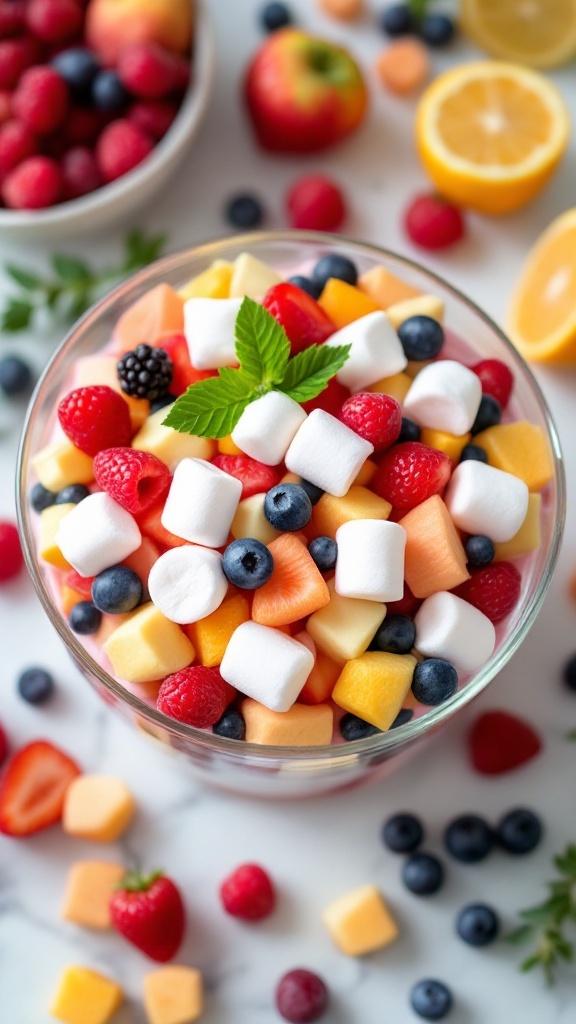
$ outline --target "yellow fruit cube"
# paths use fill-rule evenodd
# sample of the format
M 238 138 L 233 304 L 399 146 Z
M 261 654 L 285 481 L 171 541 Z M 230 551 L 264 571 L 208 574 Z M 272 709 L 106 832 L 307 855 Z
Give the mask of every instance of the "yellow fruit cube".
M 282 277 L 272 268 L 267 264 L 246 252 L 239 255 L 234 262 L 229 293 L 231 297 L 240 297 L 247 296 L 254 299 L 262 298 L 273 285 L 281 283 Z
M 404 700 L 410 689 L 413 675 L 417 662 L 413 655 L 398 655 L 385 652 L 370 651 L 347 663 L 344 667 L 332 693 L 332 700 L 346 711 L 358 716 L 383 731 L 388 730 L 402 708 Z
M 367 295 L 356 287 L 336 278 L 330 278 L 325 285 L 318 301 L 320 306 L 335 325 L 339 329 L 368 314 L 380 310 L 380 305 Z
M 380 308 L 386 310 L 391 306 L 407 300 L 415 298 L 421 295 L 420 291 L 394 275 L 383 266 L 375 266 L 360 276 L 357 287 L 376 302 Z
M 412 380 L 409 375 L 403 371 L 389 377 L 381 379 L 368 387 L 366 390 L 370 392 L 374 392 L 388 395 L 392 397 L 402 405 L 412 384 Z
M 398 928 L 378 889 L 371 885 L 366 885 L 344 895 L 329 905 L 323 913 L 323 921 L 334 943 L 343 954 L 350 956 L 362 956 L 390 945 L 398 936 Z
M 554 466 L 551 452 L 547 440 L 541 427 L 526 421 L 517 421 L 512 423 L 501 424 L 491 427 L 475 436 L 474 442 L 486 451 L 490 465 L 519 477 L 526 483 L 530 491 L 540 491 L 554 476 Z
M 326 492 L 322 496 L 313 509 L 312 521 L 314 529 L 319 536 L 330 536 L 333 540 L 339 527 L 350 520 L 363 519 L 370 519 L 387 520 L 392 508 L 391 504 L 362 485 L 353 484 L 344 497 L 336 497 Z
M 162 425 L 171 407 L 165 407 L 152 414 L 146 421 L 140 430 L 133 439 L 132 447 L 139 450 L 150 452 L 163 462 L 172 470 L 185 458 L 196 458 L 208 461 L 215 455 L 216 446 L 212 440 L 180 432 Z
M 242 702 L 241 708 L 246 725 L 246 741 L 259 744 L 281 746 L 313 746 L 330 744 L 333 732 L 333 710 L 328 704 L 305 705 L 295 703 L 287 712 L 274 712 L 254 699 L 248 698 Z
M 67 618 L 73 608 L 77 604 L 87 599 L 83 595 L 66 585 L 63 585 L 60 590 L 61 613 Z
M 215 667 L 220 665 L 227 646 L 233 633 L 238 626 L 250 619 L 250 607 L 246 598 L 241 595 L 236 595 L 226 600 L 210 615 L 190 625 L 185 627 L 185 632 L 191 640 L 201 665 L 208 667 Z
M 529 494 L 528 510 L 524 522 L 515 536 L 508 541 L 495 544 L 495 561 L 504 561 L 525 555 L 541 547 L 541 496 L 538 492 Z
M 93 861 L 80 861 L 73 864 L 70 870 L 61 913 L 63 919 L 82 927 L 103 930 L 111 928 L 111 921 L 109 903 L 115 888 L 127 872 L 123 865 L 111 862 Z
M 280 536 L 280 532 L 271 525 L 264 515 L 264 509 L 265 493 L 260 493 L 251 496 L 239 502 L 235 515 L 230 528 L 230 532 L 235 539 L 253 538 L 267 545 Z
M 41 484 L 50 491 L 57 492 L 69 485 L 77 483 L 88 484 L 93 480 L 93 461 L 91 457 L 82 452 L 71 443 L 66 437 L 49 445 L 37 453 L 32 460 L 32 465 Z
M 202 975 L 199 971 L 190 967 L 173 965 L 161 967 L 146 975 L 144 979 L 144 1007 L 149 1024 L 191 1024 L 201 1016 L 203 1005 Z
M 72 568 L 56 543 L 56 538 L 61 521 L 76 507 L 72 502 L 58 505 L 52 505 L 42 511 L 40 515 L 39 540 L 39 554 L 42 560 L 62 570 L 68 570 Z
M 114 356 L 96 355 L 84 357 L 77 362 L 75 380 L 76 387 L 82 387 L 96 385 L 106 385 L 121 395 L 129 407 L 132 426 L 134 430 L 140 429 L 150 412 L 150 402 L 145 399 L 139 399 L 126 395 L 122 390 L 117 371 L 118 359 Z
M 226 437 L 217 440 L 217 445 L 218 451 L 220 454 L 231 455 L 242 455 L 244 454 L 238 446 L 233 441 L 231 435 L 227 435 Z
M 82 967 L 72 966 L 65 969 L 49 1012 L 65 1024 L 107 1024 L 123 1001 L 123 992 L 119 985 L 98 972 Z
M 107 843 L 114 842 L 125 831 L 133 817 L 135 810 L 135 801 L 130 791 L 123 781 L 110 776 L 82 774 L 66 790 L 62 822 L 63 830 L 68 834 L 94 841 Z
M 400 302 L 392 306 L 387 309 L 387 315 L 393 326 L 397 330 L 404 321 L 414 316 L 421 315 L 427 316 L 441 323 L 443 322 L 445 308 L 444 303 L 440 298 L 432 295 L 420 295 L 420 296 Z
M 209 298 L 225 298 L 229 297 L 230 283 L 232 278 L 233 266 L 230 262 L 222 260 L 216 260 L 203 272 L 192 279 L 182 288 L 177 293 L 184 302 L 196 297 Z
M 104 644 L 104 648 L 112 666 L 113 671 L 119 678 L 131 683 L 140 683 L 161 679 L 186 667 L 194 660 L 195 652 L 191 642 L 178 625 L 166 618 L 153 603 L 148 603 L 140 608 L 116 629 L 108 638 Z
M 312 614 L 307 621 L 306 629 L 316 643 L 327 655 L 340 664 L 359 657 L 367 648 L 386 615 L 386 606 L 378 602 L 343 597 L 335 593 L 333 581 L 327 585 L 330 592 L 330 601 L 328 605 Z
M 367 459 L 362 466 L 353 483 L 353 485 L 362 486 L 367 486 L 373 478 L 377 468 L 376 463 L 369 459 Z
M 413 360 L 409 360 L 404 372 L 413 380 L 417 376 L 420 371 L 432 362 L 432 360 L 417 361 Z
M 461 455 L 464 448 L 471 440 L 471 434 L 469 433 L 461 436 L 457 436 L 441 431 L 430 428 L 422 428 L 421 433 L 421 442 L 448 455 L 455 463 L 459 461 Z

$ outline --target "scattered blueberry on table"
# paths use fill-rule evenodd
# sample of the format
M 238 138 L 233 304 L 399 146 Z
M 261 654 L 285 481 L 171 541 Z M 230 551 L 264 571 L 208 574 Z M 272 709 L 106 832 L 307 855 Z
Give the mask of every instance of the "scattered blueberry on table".
M 21 672 L 17 680 L 17 689 L 21 698 L 28 703 L 33 704 L 42 704 L 48 701 L 54 693 L 55 687 L 54 679 L 51 673 L 45 669 L 40 667 L 31 667 Z
M 393 852 L 401 854 L 413 853 L 423 840 L 424 836 L 424 829 L 420 820 L 415 815 L 405 812 L 395 814 L 386 821 L 382 830 L 382 839 L 385 846 Z
M 425 896 L 434 894 L 442 887 L 444 880 L 444 868 L 439 858 L 430 853 L 419 851 L 410 855 L 405 862 L 402 871 L 402 880 L 407 889 L 416 895 Z

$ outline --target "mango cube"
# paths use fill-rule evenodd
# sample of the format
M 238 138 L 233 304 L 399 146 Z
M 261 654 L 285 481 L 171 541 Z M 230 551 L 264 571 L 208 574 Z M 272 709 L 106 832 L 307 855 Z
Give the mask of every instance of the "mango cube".
M 367 295 L 356 287 L 336 278 L 330 278 L 325 285 L 318 301 L 320 306 L 339 330 L 356 320 L 381 309 L 380 305 Z
M 65 1024 L 107 1024 L 124 999 L 122 989 L 114 982 L 98 972 L 80 966 L 71 966 L 66 969 L 61 977 L 58 988 L 50 1009 L 50 1013 Z
M 400 372 L 389 377 L 381 379 L 368 387 L 366 391 L 373 392 L 389 395 L 402 405 L 412 384 L 412 380 L 406 372 Z
M 333 731 L 333 710 L 328 704 L 317 704 L 313 706 L 295 703 L 287 712 L 274 712 L 254 699 L 248 698 L 242 702 L 241 709 L 246 725 L 246 741 L 259 744 L 283 746 L 306 746 L 327 745 L 331 743 Z
M 73 607 L 82 601 L 86 600 L 85 596 L 64 584 L 60 590 L 61 611 L 64 617 L 68 617 Z
M 185 627 L 185 632 L 191 640 L 201 665 L 208 667 L 215 667 L 221 664 L 226 648 L 235 629 L 250 618 L 250 605 L 244 596 L 238 595 L 225 600 L 212 614 L 190 625 Z
M 471 441 L 471 434 L 467 434 L 460 436 L 453 435 L 448 433 L 430 428 L 422 428 L 421 433 L 421 442 L 435 449 L 443 452 L 451 458 L 453 462 L 457 463 L 465 446 Z
M 63 919 L 82 927 L 101 930 L 109 929 L 111 925 L 109 903 L 116 886 L 127 872 L 123 865 L 111 862 L 93 861 L 79 861 L 72 865 L 69 874 L 61 915 Z
M 161 409 L 149 416 L 145 423 L 133 439 L 132 447 L 139 450 L 150 452 L 158 458 L 172 470 L 183 458 L 197 458 L 209 461 L 215 453 L 215 445 L 212 440 L 180 432 L 162 425 L 171 407 Z
M 39 552 L 41 559 L 59 569 L 68 570 L 72 568 L 56 543 L 56 538 L 61 521 L 76 507 L 72 502 L 58 505 L 52 505 L 42 511 L 40 515 L 39 544 Z
M 306 623 L 306 629 L 320 649 L 336 662 L 341 664 L 358 657 L 366 650 L 386 615 L 386 605 L 367 600 L 342 597 L 335 593 L 333 581 L 328 586 L 330 593 L 330 603 L 311 615 Z
M 50 491 L 56 492 L 73 483 L 89 484 L 94 479 L 92 458 L 75 447 L 66 437 L 47 446 L 37 453 L 32 460 L 32 465 L 41 484 Z
M 242 297 L 247 296 L 254 299 L 262 298 L 273 285 L 281 283 L 282 278 L 275 270 L 265 263 L 248 253 L 241 253 L 234 262 L 229 293 L 230 297 Z
M 264 515 L 264 509 L 265 493 L 258 493 L 240 501 L 230 528 L 231 533 L 234 539 L 253 538 L 267 545 L 280 536 L 280 532 L 271 525 Z
M 421 293 L 420 291 L 394 275 L 382 265 L 377 265 L 361 275 L 358 282 L 358 288 L 376 302 L 380 308 L 386 310 L 391 306 L 410 299 L 418 297 Z
M 105 642 L 104 648 L 111 663 L 114 674 L 131 683 L 140 683 L 161 679 L 186 667 L 194 660 L 195 652 L 192 644 L 180 627 L 166 618 L 154 604 L 150 603 L 141 607 L 114 631 Z
M 345 710 L 361 718 L 383 731 L 388 730 L 402 708 L 404 700 L 410 689 L 413 675 L 417 662 L 413 655 L 397 655 L 385 652 L 370 651 L 347 663 L 344 667 L 333 690 L 332 700 Z
M 218 439 L 216 442 L 219 454 L 232 455 L 242 455 L 244 454 L 238 446 L 234 443 L 230 434 L 225 437 Z
M 199 971 L 194 968 L 174 965 L 161 967 L 146 975 L 144 979 L 144 1007 L 149 1024 L 191 1024 L 201 1016 L 203 1005 L 202 977 Z
M 351 520 L 362 519 L 370 519 L 387 520 L 392 508 L 391 504 L 365 487 L 355 484 L 349 488 L 346 495 L 342 497 L 336 497 L 326 492 L 322 496 L 313 509 L 312 521 L 315 533 L 321 536 L 328 536 L 334 539 L 337 531 L 341 525 Z
M 118 360 L 115 356 L 95 355 L 84 357 L 79 360 L 76 367 L 75 383 L 76 387 L 82 387 L 96 385 L 106 385 L 120 394 L 126 402 L 129 408 L 132 426 L 134 430 L 139 429 L 145 421 L 150 411 L 150 402 L 145 399 L 138 399 L 123 393 L 117 371 Z
M 371 459 L 367 459 L 362 466 L 353 482 L 354 485 L 363 486 L 368 486 L 372 479 L 376 471 L 377 465 Z
M 341 952 L 349 956 L 362 956 L 390 945 L 398 936 L 398 928 L 378 889 L 371 885 L 366 885 L 344 895 L 329 905 L 323 913 L 323 921 L 332 939 Z
M 133 817 L 135 810 L 135 803 L 131 792 L 122 780 L 107 776 L 82 774 L 67 789 L 64 803 L 62 823 L 64 831 L 68 834 L 94 841 L 107 843 L 114 842 L 126 829 Z
M 199 297 L 206 298 L 225 298 L 229 297 L 230 283 L 232 278 L 233 266 L 230 262 L 223 260 L 216 260 L 203 272 L 192 279 L 182 288 L 178 292 L 179 297 L 185 302 L 190 299 Z
M 430 295 L 420 295 L 420 296 L 400 302 L 389 307 L 386 311 L 388 318 L 397 331 L 404 321 L 414 316 L 421 315 L 428 316 L 442 324 L 445 309 L 444 302 L 436 296 Z
M 425 598 L 438 591 L 450 590 L 469 579 L 466 554 L 462 542 L 446 506 L 439 495 L 434 495 L 408 512 L 399 522 L 407 534 L 405 554 L 405 579 L 413 594 L 419 598 Z
M 526 483 L 530 491 L 535 492 L 540 491 L 554 476 L 554 464 L 547 440 L 541 427 L 525 421 L 516 422 L 496 425 L 476 435 L 474 442 L 486 451 L 490 465 L 519 477 Z
M 541 547 L 541 495 L 537 493 L 530 493 L 529 498 L 527 515 L 517 534 L 508 541 L 495 544 L 495 561 L 504 561 L 522 556 Z

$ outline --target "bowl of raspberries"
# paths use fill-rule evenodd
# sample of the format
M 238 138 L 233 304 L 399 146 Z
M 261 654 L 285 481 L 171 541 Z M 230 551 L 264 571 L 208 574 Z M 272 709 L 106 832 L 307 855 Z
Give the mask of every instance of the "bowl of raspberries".
M 134 211 L 159 189 L 184 157 L 202 119 L 211 89 L 214 61 L 214 40 L 204 5 L 194 0 L 7 0 L 0 0 L 0 234 L 17 239 L 49 239 L 102 226 Z

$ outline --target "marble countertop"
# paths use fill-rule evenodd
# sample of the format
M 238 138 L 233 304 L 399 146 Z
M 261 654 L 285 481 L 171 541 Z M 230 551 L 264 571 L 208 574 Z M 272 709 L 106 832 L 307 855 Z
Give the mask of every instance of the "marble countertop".
M 72 666 L 24 577 L 0 592 L 0 645 L 3 687 L 0 714 L 14 746 L 43 735 L 66 747 L 87 771 L 116 774 L 125 779 L 138 800 L 138 818 L 116 850 L 64 838 L 57 828 L 21 843 L 0 837 L 0 1024 L 49 1024 L 48 1005 L 60 971 L 74 961 L 113 975 L 124 986 L 128 1000 L 114 1024 L 143 1024 L 140 981 L 150 965 L 119 937 L 82 932 L 58 918 L 67 869 L 75 859 L 99 856 L 138 858 L 144 866 L 163 865 L 186 893 L 190 925 L 180 960 L 200 967 L 207 982 L 206 1024 L 275 1024 L 272 995 L 279 975 L 298 964 L 318 971 L 328 981 L 334 999 L 325 1024 L 408 1024 L 415 1020 L 406 1000 L 411 985 L 424 975 L 442 978 L 455 990 L 454 1024 L 574 1024 L 574 974 L 549 991 L 537 974 L 522 977 L 517 970 L 517 951 L 502 943 L 480 952 L 467 947 L 454 934 L 454 918 L 461 904 L 481 899 L 494 904 L 509 927 L 517 909 L 540 899 L 553 854 L 576 837 L 576 748 L 564 739 L 568 728 L 576 726 L 576 702 L 560 687 L 559 669 L 574 647 L 576 609 L 567 598 L 567 580 L 576 563 L 576 535 L 571 525 L 576 475 L 574 448 L 574 373 L 536 370 L 561 430 L 567 462 L 569 498 L 568 530 L 560 565 L 541 615 L 518 654 L 484 695 L 395 776 L 373 788 L 306 803 L 255 802 L 200 788 L 183 762 L 157 751 L 103 705 Z M 219 49 L 217 82 L 209 114 L 188 161 L 165 193 L 149 204 L 144 223 L 147 230 L 168 230 L 173 250 L 227 232 L 221 209 L 226 196 L 243 189 L 258 191 L 269 209 L 267 227 L 283 227 L 282 198 L 288 183 L 306 169 L 326 170 L 343 183 L 352 209 L 346 233 L 416 256 L 402 233 L 400 210 L 425 181 L 412 152 L 411 102 L 385 96 L 373 81 L 374 100 L 367 124 L 351 142 L 311 160 L 280 160 L 264 156 L 252 145 L 241 108 L 238 85 L 248 55 L 258 42 L 257 0 L 211 0 Z M 411 896 L 400 886 L 400 862 L 382 848 L 378 835 L 383 818 L 402 808 L 420 813 L 427 825 L 426 848 L 440 850 L 443 825 L 457 812 L 475 811 L 494 819 L 518 804 L 536 808 L 544 818 L 547 833 L 539 851 L 520 861 L 497 853 L 473 868 L 447 862 L 447 883 L 439 896 L 426 900 Z M 500 222 L 471 217 L 469 239 L 451 253 L 424 261 L 465 291 L 497 319 L 502 319 L 510 290 L 529 245 L 553 217 L 574 203 L 575 142 L 551 189 L 527 210 Z M 357 962 L 334 951 L 320 923 L 320 911 L 329 900 L 366 881 L 380 885 L 398 918 L 402 936 L 391 949 Z M 544 753 L 523 771 L 494 780 L 475 777 L 465 762 L 465 732 L 478 710 L 491 707 L 514 708 L 534 722 L 545 738 Z M 280 889 L 279 911 L 263 925 L 248 927 L 224 916 L 218 902 L 218 883 L 237 863 L 256 859 L 270 869 Z M 301 24 L 341 38 L 370 66 L 383 41 L 370 21 L 343 28 L 313 12 L 310 0 L 291 0 Z M 15 695 L 15 675 L 31 662 L 47 665 L 58 679 L 58 696 L 43 710 L 23 704 Z M 20 417 L 0 407 L 0 515 L 13 515 L 12 483 Z M 24 351 L 40 369 L 57 339 L 56 332 L 2 341 L 2 351 Z M 113 235 L 73 241 L 62 247 L 102 262 L 117 252 L 124 229 Z M 48 248 L 20 249 L 0 241 L 0 257 L 43 267 Z M 572 67 L 554 75 L 576 118 L 576 81 Z M 463 43 L 433 59 L 438 68 L 475 55 Z

